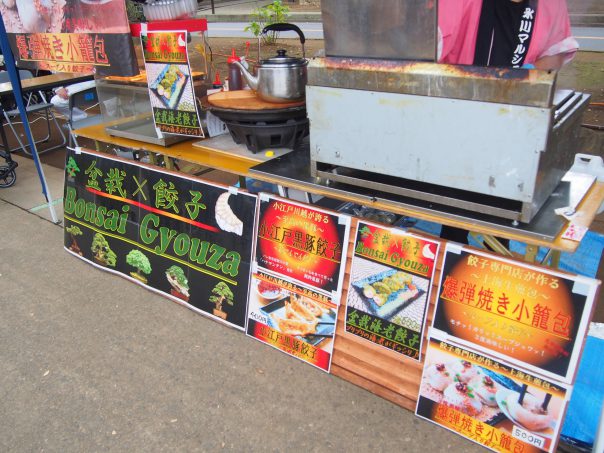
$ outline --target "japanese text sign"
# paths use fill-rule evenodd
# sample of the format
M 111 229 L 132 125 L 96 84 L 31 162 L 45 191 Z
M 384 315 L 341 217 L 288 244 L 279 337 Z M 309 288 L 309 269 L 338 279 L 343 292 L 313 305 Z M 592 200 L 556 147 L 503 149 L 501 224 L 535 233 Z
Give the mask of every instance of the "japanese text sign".
M 260 268 L 292 279 L 300 283 L 314 288 L 320 291 L 341 293 L 343 274 L 351 217 L 322 210 L 318 208 L 263 194 L 260 198 L 259 223 L 256 253 L 256 260 Z
M 141 35 L 141 39 L 150 98 L 155 126 L 161 132 L 180 135 L 199 136 L 203 137 L 204 135 L 198 112 L 187 51 L 187 31 L 159 31 Z
M 570 393 L 568 388 L 517 369 L 511 365 L 471 350 L 431 337 L 427 350 L 416 410 L 416 414 L 497 452 L 524 452 L 555 451 L 566 407 Z
M 13 52 L 20 67 L 51 70 L 61 72 L 96 72 L 101 75 L 133 76 L 139 73 L 130 33 L 124 0 L 101 1 L 87 0 L 58 0 L 45 2 L 33 0 L 29 2 L 0 2 L 0 8 Z
M 351 217 L 341 215 L 265 194 L 260 194 L 259 221 L 252 287 L 248 308 L 247 334 L 290 355 L 329 372 L 346 258 Z
M 544 268 L 540 268 L 469 249 L 455 247 L 448 244 L 446 251 L 433 327 L 466 345 L 485 350 L 543 375 L 568 383 L 572 382 L 591 313 L 599 282 L 583 277 L 568 275 Z
M 79 152 L 69 151 L 67 157 L 64 200 L 65 234 L 65 247 L 69 252 L 90 262 L 101 268 L 115 272 L 149 288 L 164 294 L 176 301 L 240 329 L 244 329 L 249 287 L 254 228 L 254 222 L 241 219 L 255 219 L 256 197 L 247 193 L 230 191 L 226 188 L 145 166 L 86 151 Z
M 439 243 L 407 233 L 400 229 L 383 227 L 359 221 L 351 270 L 350 286 L 347 294 L 346 311 L 346 331 L 352 334 L 411 358 L 419 360 L 426 317 Z

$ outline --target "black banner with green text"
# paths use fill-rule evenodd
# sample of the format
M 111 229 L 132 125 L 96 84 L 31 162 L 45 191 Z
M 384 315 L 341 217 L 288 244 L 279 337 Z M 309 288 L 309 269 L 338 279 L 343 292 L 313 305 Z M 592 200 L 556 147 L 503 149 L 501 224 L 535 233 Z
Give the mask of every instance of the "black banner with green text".
M 255 222 L 241 219 L 255 219 L 256 196 L 161 170 L 90 152 L 69 151 L 67 155 L 64 198 L 65 236 L 65 248 L 95 265 L 117 273 L 241 329 L 245 324 L 250 276 L 250 266 Z

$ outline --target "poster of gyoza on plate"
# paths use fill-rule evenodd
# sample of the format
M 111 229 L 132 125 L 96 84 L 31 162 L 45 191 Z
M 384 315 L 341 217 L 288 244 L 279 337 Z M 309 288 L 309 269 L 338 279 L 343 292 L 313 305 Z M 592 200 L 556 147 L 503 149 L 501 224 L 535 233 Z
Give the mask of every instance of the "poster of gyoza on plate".
M 86 260 L 100 268 L 116 273 L 240 329 L 244 328 L 248 294 L 256 205 L 256 196 L 162 170 L 87 151 L 77 152 L 69 151 L 67 156 L 64 194 L 65 248 L 71 253 Z

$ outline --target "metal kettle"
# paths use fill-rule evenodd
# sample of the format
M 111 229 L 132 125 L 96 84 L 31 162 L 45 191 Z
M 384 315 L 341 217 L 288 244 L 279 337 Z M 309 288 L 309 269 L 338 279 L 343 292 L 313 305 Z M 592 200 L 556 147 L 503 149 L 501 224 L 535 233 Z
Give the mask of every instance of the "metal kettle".
M 304 45 L 305 39 L 303 32 L 295 24 L 277 23 L 266 26 L 263 30 L 262 34 L 272 31 L 294 31 L 298 33 L 302 46 L 303 58 L 292 57 L 287 55 L 285 50 L 281 49 L 277 51 L 277 55 L 260 61 L 256 68 L 256 76 L 252 75 L 240 62 L 234 61 L 248 84 L 257 94 L 260 98 L 268 102 L 281 103 L 300 101 L 305 98 L 305 89 L 307 81 L 307 68 L 308 62 L 305 57 Z

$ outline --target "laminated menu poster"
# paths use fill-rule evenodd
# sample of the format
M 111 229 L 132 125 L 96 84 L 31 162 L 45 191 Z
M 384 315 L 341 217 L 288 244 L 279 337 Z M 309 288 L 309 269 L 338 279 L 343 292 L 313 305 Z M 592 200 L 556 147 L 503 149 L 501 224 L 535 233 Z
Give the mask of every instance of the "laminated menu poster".
M 350 217 L 334 213 L 265 194 L 260 194 L 260 200 L 256 254 L 248 309 L 247 334 L 284 352 L 326 371 L 330 369 L 338 307 L 340 301 L 350 226 Z
M 133 76 L 139 73 L 124 0 L 8 0 L 0 2 L 0 12 L 5 25 L 9 41 L 19 67 L 64 72 L 95 72 L 100 75 Z
M 67 155 L 64 198 L 65 248 L 70 252 L 102 269 L 114 272 L 148 288 L 161 293 L 182 304 L 243 330 L 245 323 L 248 296 L 257 200 L 256 196 L 158 169 L 86 151 L 69 151 Z
M 388 228 L 359 221 L 350 276 L 350 284 L 347 295 L 346 308 L 346 331 L 374 343 L 416 360 L 420 360 L 420 355 L 426 315 L 439 247 L 439 242 L 419 237 L 395 228 Z
M 451 341 L 482 350 L 546 377 L 568 383 L 572 383 L 600 282 L 592 279 L 558 272 L 547 268 L 534 266 L 451 244 L 447 244 L 433 324 L 434 329 L 448 335 Z
M 160 132 L 173 134 L 204 137 L 204 133 L 200 122 L 190 69 L 187 50 L 187 31 L 151 31 L 146 34 L 141 34 L 141 38 L 150 98 L 155 126 Z
M 570 393 L 569 388 L 520 370 L 509 364 L 468 348 L 464 348 L 432 337 L 428 345 L 416 409 L 416 414 L 463 436 L 494 451 L 503 452 L 522 452 L 555 451 Z

